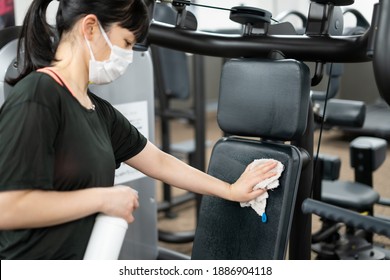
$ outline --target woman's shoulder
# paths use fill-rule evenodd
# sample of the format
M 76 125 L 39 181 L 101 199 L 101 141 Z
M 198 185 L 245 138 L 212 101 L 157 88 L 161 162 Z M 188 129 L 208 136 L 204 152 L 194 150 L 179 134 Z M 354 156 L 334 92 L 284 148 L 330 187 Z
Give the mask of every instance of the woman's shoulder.
M 13 107 L 17 105 L 27 104 L 32 102 L 44 106 L 52 108 L 54 104 L 58 104 L 61 95 L 57 94 L 61 86 L 54 81 L 51 77 L 43 73 L 36 72 L 32 72 L 17 83 L 11 90 L 4 104 L 6 106 L 9 108 Z
M 33 71 L 21 80 L 15 85 L 15 89 L 26 88 L 30 89 L 33 88 L 41 88 L 45 89 L 50 88 L 56 88 L 61 87 L 52 77 L 45 73 L 36 71 Z
M 10 98 L 13 95 L 19 99 L 32 101 L 37 100 L 49 100 L 53 98 L 56 98 L 57 94 L 49 94 L 57 91 L 62 87 L 48 75 L 44 73 L 36 72 L 34 71 L 18 82 L 14 87 L 10 94 Z

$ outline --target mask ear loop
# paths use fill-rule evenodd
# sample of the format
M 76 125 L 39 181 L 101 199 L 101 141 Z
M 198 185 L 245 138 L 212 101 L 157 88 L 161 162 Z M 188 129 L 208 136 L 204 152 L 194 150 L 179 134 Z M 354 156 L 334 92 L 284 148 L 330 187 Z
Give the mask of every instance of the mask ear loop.
M 113 46 L 106 33 L 102 27 L 100 23 L 101 22 L 98 22 L 99 28 L 104 38 L 111 49 L 113 48 Z
M 102 35 L 106 42 L 109 46 L 112 51 L 113 46 L 106 33 L 102 27 L 99 21 L 98 20 L 98 25 Z M 84 36 L 85 40 L 88 48 L 90 52 L 91 57 L 93 61 L 96 61 L 95 57 L 94 57 L 92 49 L 88 39 L 87 39 L 85 35 Z
M 84 34 L 84 36 L 85 40 L 88 48 L 90 52 L 90 55 L 93 61 L 96 61 L 94 56 L 93 53 L 91 46 L 88 40 Z

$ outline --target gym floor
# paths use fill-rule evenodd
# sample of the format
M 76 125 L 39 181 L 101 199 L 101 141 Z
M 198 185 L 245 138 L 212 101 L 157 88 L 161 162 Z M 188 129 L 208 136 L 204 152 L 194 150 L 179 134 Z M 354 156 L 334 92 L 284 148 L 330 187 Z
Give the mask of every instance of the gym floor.
M 341 163 L 340 180 L 354 180 L 354 172 L 349 163 L 349 142 L 353 140 L 353 137 L 346 135 L 342 132 L 337 130 L 324 130 L 321 143 L 320 153 L 325 154 L 336 155 L 340 157 L 342 164 Z M 158 216 L 158 227 L 163 230 L 170 231 L 190 231 L 195 229 L 195 205 L 194 201 L 189 201 L 181 205 L 174 207 L 173 211 L 178 216 L 175 218 L 169 218 L 165 217 L 164 213 L 160 212 Z M 387 159 L 383 165 L 374 173 L 374 180 L 375 190 L 379 192 L 382 197 L 390 198 L 390 190 L 389 183 L 390 176 L 388 172 L 390 169 L 390 144 L 387 153 Z M 207 114 L 206 123 L 206 138 L 210 144 L 207 150 L 207 162 L 210 155 L 211 149 L 215 142 L 221 137 L 222 133 L 217 124 L 215 111 Z M 191 139 L 194 135 L 191 126 L 184 122 L 176 121 L 172 123 L 172 142 L 174 143 Z M 166 248 L 189 255 L 191 255 L 192 243 L 176 244 L 160 242 L 160 246 Z M 390 238 L 382 236 L 374 235 L 374 241 L 385 246 L 385 248 L 390 249 Z M 390 217 L 390 207 L 379 206 L 375 206 L 374 211 L 376 215 L 382 215 Z M 320 225 L 319 218 L 313 215 L 313 232 L 319 229 Z M 160 135 L 158 118 L 156 121 L 156 141 L 158 145 Z M 157 190 L 157 198 L 161 201 L 162 186 L 158 183 Z M 173 195 L 180 195 L 185 192 L 174 188 Z M 315 149 L 317 149 L 318 137 L 318 133 L 315 134 Z M 312 258 L 315 259 L 315 253 L 312 253 Z

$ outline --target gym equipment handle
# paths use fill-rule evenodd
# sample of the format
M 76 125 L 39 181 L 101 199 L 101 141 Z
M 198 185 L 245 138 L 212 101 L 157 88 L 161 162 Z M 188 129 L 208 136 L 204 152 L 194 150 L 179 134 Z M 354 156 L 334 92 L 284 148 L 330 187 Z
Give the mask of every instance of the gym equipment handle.
M 311 199 L 306 199 L 302 205 L 302 210 L 304 214 L 314 213 L 319 216 L 333 221 L 345 223 L 345 224 L 350 226 L 390 237 L 390 222 L 382 219 L 370 216 L 364 216 L 356 212 L 335 206 Z
M 148 38 L 148 43 L 181 51 L 204 55 L 220 57 L 268 57 L 271 50 L 279 50 L 288 58 L 292 58 L 304 61 L 363 62 L 372 60 L 367 55 L 367 48 L 369 32 L 359 36 L 339 36 L 335 37 L 327 36 L 323 36 L 311 37 L 303 35 L 263 36 L 244 36 L 238 35 L 220 34 L 208 32 L 184 30 L 179 29 L 174 26 L 157 21 L 153 21 L 150 27 Z

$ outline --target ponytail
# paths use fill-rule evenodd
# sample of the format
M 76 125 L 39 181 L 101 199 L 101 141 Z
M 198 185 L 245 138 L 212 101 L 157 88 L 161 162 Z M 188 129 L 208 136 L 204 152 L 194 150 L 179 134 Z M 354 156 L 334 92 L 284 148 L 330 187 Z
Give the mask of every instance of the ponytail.
M 58 36 L 54 28 L 47 23 L 46 16 L 46 11 L 48 6 L 52 0 L 33 0 L 33 1 L 28 10 L 24 20 L 21 33 L 19 39 L 17 56 L 18 68 L 20 72 L 18 78 L 6 80 L 9 84 L 13 85 L 33 71 L 46 66 L 49 66 L 55 57 L 55 53 L 58 43 Z

